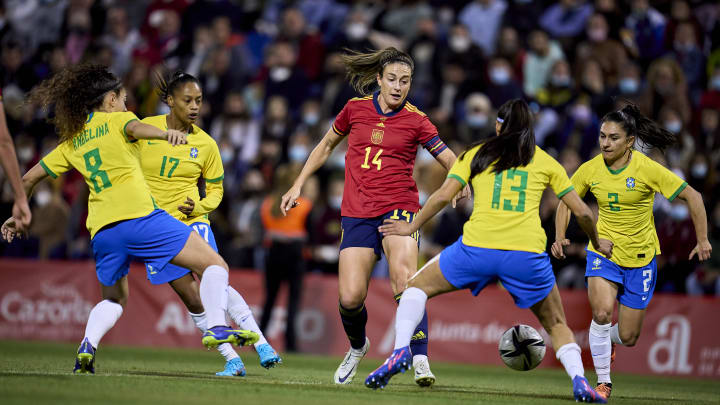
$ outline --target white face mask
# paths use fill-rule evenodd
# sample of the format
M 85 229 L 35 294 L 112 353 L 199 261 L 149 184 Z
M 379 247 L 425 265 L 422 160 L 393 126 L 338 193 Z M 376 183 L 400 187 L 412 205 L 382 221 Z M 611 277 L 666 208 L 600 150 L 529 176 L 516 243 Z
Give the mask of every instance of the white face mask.
M 604 41 L 607 37 L 607 32 L 605 29 L 599 28 L 595 28 L 593 29 L 589 29 L 587 32 L 588 37 L 593 41 L 596 42 L 600 42 Z
M 698 178 L 704 178 L 708 172 L 708 168 L 707 164 L 703 163 L 695 163 L 691 168 L 691 173 L 693 177 Z
M 488 116 L 484 114 L 480 113 L 474 113 L 476 114 L 472 114 L 467 117 L 467 122 L 470 127 L 475 128 L 479 128 L 483 127 L 487 124 L 488 120 Z
M 673 205 L 670 211 L 670 215 L 674 220 L 678 221 L 682 221 L 686 220 L 689 216 L 689 211 L 688 207 L 684 204 L 678 203 Z
M 50 191 L 46 190 L 41 190 L 34 194 L 35 203 L 36 202 L 38 206 L 42 207 L 46 205 L 51 201 L 52 195 Z
M 364 39 L 368 36 L 369 28 L 366 24 L 358 22 L 354 22 L 349 24 L 346 29 L 345 32 L 349 39 L 355 41 L 359 41 Z
M 29 161 L 34 156 L 34 152 L 33 148 L 29 147 L 21 147 L 23 148 L 18 148 L 17 152 L 19 160 L 25 162 Z
M 330 197 L 328 200 L 328 205 L 332 208 L 336 210 L 340 210 L 341 209 L 342 201 L 342 196 L 333 196 L 335 197 Z
M 490 79 L 494 84 L 499 85 L 504 85 L 510 81 L 510 73 L 507 69 L 503 68 L 492 68 L 489 74 Z
M 308 113 L 303 115 L 303 121 L 305 124 L 309 126 L 313 126 L 318 123 L 319 119 L 319 115 L 316 113 Z
M 269 75 L 271 80 L 278 82 L 282 82 L 288 79 L 291 75 L 291 69 L 287 67 L 282 66 L 278 66 L 270 69 Z
M 588 106 L 583 104 L 579 104 L 574 107 L 572 111 L 572 115 L 575 120 L 582 123 L 586 123 L 590 122 L 592 116 L 592 112 Z
M 569 76 L 561 75 L 553 75 L 550 80 L 551 84 L 556 87 L 569 87 L 571 80 Z
M 664 124 L 664 125 L 666 129 L 674 134 L 678 134 L 681 130 L 682 128 L 682 124 L 680 121 L 674 120 L 673 121 L 669 121 Z
M 639 87 L 639 81 L 633 78 L 622 78 L 619 82 L 619 87 L 620 91 L 624 94 L 634 94 L 638 91 Z
M 224 148 L 222 148 L 220 152 L 221 158 L 223 164 L 226 164 L 232 160 L 234 153 L 233 149 L 228 147 Z
M 471 41 L 469 37 L 457 35 L 452 35 L 449 41 L 450 48 L 455 52 L 460 53 L 467 51 L 471 45 Z
M 299 163 L 304 162 L 307 157 L 309 153 L 307 147 L 302 145 L 295 145 L 290 147 L 288 152 L 288 156 L 291 162 L 295 163 Z

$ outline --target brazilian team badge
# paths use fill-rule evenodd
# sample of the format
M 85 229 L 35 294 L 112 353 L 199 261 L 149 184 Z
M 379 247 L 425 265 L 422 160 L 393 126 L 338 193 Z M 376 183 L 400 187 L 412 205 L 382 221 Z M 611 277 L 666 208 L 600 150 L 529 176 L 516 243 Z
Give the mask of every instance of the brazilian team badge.
M 377 129 L 373 129 L 372 131 L 371 138 L 371 142 L 374 144 L 378 144 L 382 143 L 384 132 L 383 130 Z
M 593 261 L 592 263 L 593 265 L 593 270 L 599 270 L 602 262 L 600 258 L 596 257 Z
M 192 147 L 190 150 L 190 157 L 193 159 L 197 158 L 199 153 L 197 148 L 196 147 Z
M 632 177 L 628 177 L 626 180 L 626 185 L 628 189 L 633 189 L 635 186 L 635 179 Z

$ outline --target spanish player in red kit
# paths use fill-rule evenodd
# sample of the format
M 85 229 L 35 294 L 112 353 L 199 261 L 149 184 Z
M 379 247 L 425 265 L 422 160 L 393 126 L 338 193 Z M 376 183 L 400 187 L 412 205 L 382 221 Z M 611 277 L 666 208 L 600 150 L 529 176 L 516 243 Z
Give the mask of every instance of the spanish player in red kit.
M 427 116 L 406 100 L 411 83 L 414 64 L 409 55 L 392 48 L 369 53 L 350 53 L 342 56 L 350 82 L 358 92 L 368 96 L 351 99 L 337 116 L 335 122 L 318 145 L 313 150 L 294 184 L 281 200 L 281 210 L 285 212 L 295 206 L 303 185 L 309 176 L 324 164 L 335 147 L 346 137 L 348 142 L 345 165 L 345 184 L 342 205 L 342 233 L 339 262 L 339 312 L 351 347 L 333 377 L 336 384 L 350 384 L 360 361 L 368 351 L 370 343 L 365 333 L 368 314 L 364 304 L 372 270 L 383 250 L 388 260 L 391 286 L 398 302 L 408 280 L 416 271 L 418 255 L 418 233 L 411 236 L 383 236 L 377 230 L 386 218 L 412 221 L 419 208 L 417 187 L 412 176 L 418 144 L 422 145 L 448 170 L 457 157 L 440 139 L 437 130 Z M 436 380 L 430 369 L 427 357 L 428 324 L 426 313 L 414 334 L 411 346 L 416 383 L 421 386 L 431 386 Z M 379 91 L 368 95 L 377 84 Z

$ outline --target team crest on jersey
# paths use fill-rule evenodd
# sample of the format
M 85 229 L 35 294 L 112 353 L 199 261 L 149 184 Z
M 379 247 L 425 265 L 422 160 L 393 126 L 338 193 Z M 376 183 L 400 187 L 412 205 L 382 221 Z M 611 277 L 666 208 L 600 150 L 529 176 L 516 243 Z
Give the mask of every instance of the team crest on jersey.
M 628 189 L 633 189 L 635 186 L 635 179 L 632 177 L 628 177 L 626 180 L 626 185 Z
M 384 131 L 379 129 L 373 129 L 372 131 L 371 138 L 371 142 L 374 144 L 378 144 L 382 143 L 383 139 Z
M 601 269 L 600 268 L 601 263 L 602 263 L 600 258 L 596 257 L 593 261 L 592 263 L 593 265 L 592 269 L 595 270 Z
M 190 150 L 190 157 L 193 159 L 197 158 L 199 153 L 197 148 L 196 147 L 192 147 Z

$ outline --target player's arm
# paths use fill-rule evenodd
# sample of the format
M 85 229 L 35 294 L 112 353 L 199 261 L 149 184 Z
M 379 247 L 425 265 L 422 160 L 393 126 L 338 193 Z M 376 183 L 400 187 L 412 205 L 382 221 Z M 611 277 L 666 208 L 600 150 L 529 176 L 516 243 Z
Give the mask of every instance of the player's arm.
M 448 177 L 439 189 L 434 192 L 428 199 L 411 223 L 396 220 L 386 219 L 383 224 L 378 229 L 384 236 L 397 235 L 409 236 L 420 229 L 427 221 L 433 217 L 445 206 L 450 202 L 453 198 L 464 186 L 461 182 L 454 177 Z
M 297 205 L 297 199 L 300 195 L 303 186 L 309 177 L 325 164 L 335 147 L 342 141 L 344 137 L 339 135 L 332 128 L 327 131 L 325 135 L 312 151 L 298 176 L 292 186 L 282 197 L 280 205 L 281 211 L 285 216 L 287 211 Z
M 166 131 L 160 129 L 154 126 L 134 120 L 127 123 L 124 129 L 125 133 L 129 138 L 138 139 L 150 139 L 167 140 L 171 145 L 186 144 L 187 142 L 185 133 L 177 130 L 169 129 Z
M 49 175 L 39 162 L 29 170 L 22 178 L 22 186 L 24 194 L 30 197 L 35 186 Z M 27 230 L 27 225 L 24 225 L 13 216 L 6 220 L 0 229 L 2 236 L 7 242 L 11 242 L 16 236 L 25 234 Z
M 571 212 L 567 205 L 560 200 L 558 204 L 555 219 L 555 241 L 552 246 L 551 249 L 553 256 L 559 259 L 564 259 L 565 255 L 563 249 L 564 246 L 568 246 L 570 242 L 566 237 L 566 231 L 569 224 Z
M 611 258 L 613 245 L 611 241 L 604 239 L 600 239 L 595 224 L 595 219 L 591 209 L 583 201 L 575 190 L 571 190 L 561 197 L 561 204 L 564 204 L 575 216 L 581 228 L 589 237 L 593 247 L 608 258 Z M 553 254 L 558 257 L 555 253 L 555 243 L 553 246 Z M 567 228 L 567 222 L 565 222 L 565 228 Z M 569 214 L 566 219 L 569 220 Z M 556 226 L 558 221 L 556 220 Z
M 29 226 L 31 219 L 31 212 L 28 203 L 28 198 L 23 188 L 20 171 L 12 138 L 7 127 L 3 104 L 4 103 L 0 102 L 0 163 L 11 185 L 14 195 L 14 203 L 12 211 L 12 215 L 20 221 L 24 227 Z
M 689 256 L 689 260 L 693 258 L 697 254 L 699 260 L 702 261 L 709 259 L 712 251 L 712 247 L 708 239 L 707 232 L 707 217 L 701 194 L 688 185 L 680 193 L 677 197 L 683 200 L 687 203 L 694 226 L 696 234 L 697 244 L 691 252 Z

